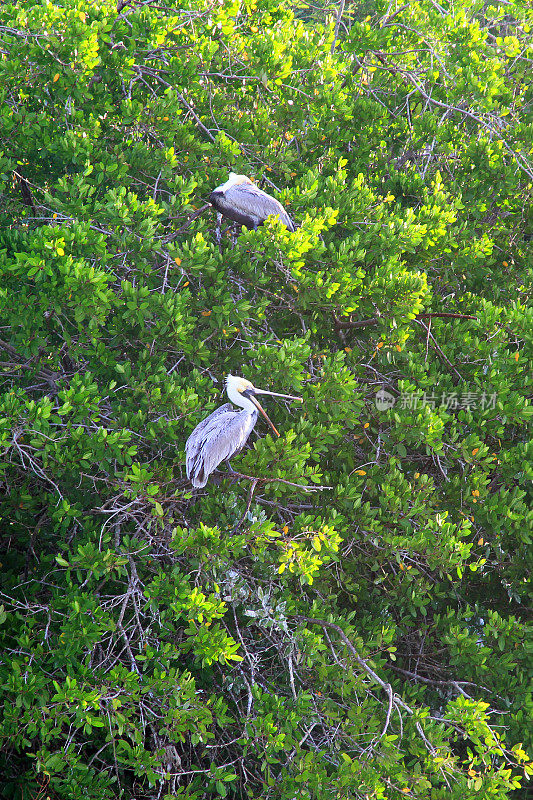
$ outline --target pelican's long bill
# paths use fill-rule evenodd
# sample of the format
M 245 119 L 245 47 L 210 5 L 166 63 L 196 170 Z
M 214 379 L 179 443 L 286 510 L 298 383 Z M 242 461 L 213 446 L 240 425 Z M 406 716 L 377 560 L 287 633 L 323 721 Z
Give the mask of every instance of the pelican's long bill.
M 254 396 L 254 394 L 264 394 L 283 398 L 303 402 L 303 398 L 289 395 L 272 392 L 255 388 L 252 390 L 247 390 L 242 394 L 245 396 L 253 403 L 268 423 L 276 435 L 280 438 L 280 434 L 272 422 L 259 402 Z
M 260 394 L 265 394 L 292 400 L 303 402 L 303 398 L 297 396 L 293 396 L 286 394 L 282 394 L 260 389 L 255 388 L 255 393 Z
M 256 407 L 268 423 L 276 435 L 280 438 L 280 434 L 268 416 L 259 402 L 255 399 L 253 395 L 246 395 L 250 400 Z

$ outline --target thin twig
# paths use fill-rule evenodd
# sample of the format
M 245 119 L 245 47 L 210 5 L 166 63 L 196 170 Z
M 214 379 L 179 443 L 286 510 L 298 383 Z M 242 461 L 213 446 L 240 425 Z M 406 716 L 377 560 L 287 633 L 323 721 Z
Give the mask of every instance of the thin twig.
M 381 317 L 376 316 L 371 318 L 353 321 L 351 320 L 343 321 L 333 314 L 333 318 L 336 328 L 339 330 L 362 328 L 378 324 Z M 428 312 L 415 315 L 415 320 L 430 318 L 446 318 L 469 319 L 479 321 L 479 318 L 473 315 L 468 315 L 451 312 Z
M 385 722 L 380 738 L 384 737 L 387 731 L 390 721 L 391 714 L 393 706 L 394 695 L 393 694 L 392 686 L 389 683 L 387 687 L 389 698 L 389 703 Z
M 429 341 L 431 325 L 431 319 L 430 319 L 426 329 L 427 329 L 426 345 L 425 358 L 425 362 L 427 362 L 428 358 L 429 345 Z
M 246 508 L 242 516 L 232 529 L 232 533 L 239 529 L 242 524 L 245 520 L 249 511 L 254 493 L 258 481 L 256 478 L 251 484 L 250 489 L 248 495 Z
M 181 93 L 175 92 L 178 99 L 187 109 L 196 122 L 198 126 L 213 143 L 215 142 L 215 138 L 210 132 L 203 124 L 200 119 L 191 106 Z
M 352 320 L 344 321 L 340 320 L 334 313 L 333 318 L 335 326 L 338 330 L 361 328 L 376 325 L 379 320 L 378 316 L 370 318 L 361 320 L 353 321 Z
M 390 24 L 397 16 L 407 8 L 411 4 L 407 3 L 402 6 L 390 16 L 385 17 L 380 23 L 378 27 L 383 28 Z
M 313 491 L 326 490 L 333 490 L 334 487 L 322 485 L 304 485 L 293 483 L 281 478 L 264 478 L 255 476 L 251 476 L 238 472 L 233 471 L 228 477 L 242 478 L 257 483 L 267 483 L 278 482 L 296 488 L 311 492 Z
M 333 55 L 335 48 L 342 17 L 344 9 L 345 4 L 345 0 L 340 0 L 336 20 L 334 34 L 333 42 L 332 42 L 330 50 L 330 54 Z
M 457 376 L 461 381 L 464 380 L 462 376 L 455 367 L 449 360 L 443 352 L 437 342 L 435 338 L 431 332 L 429 327 L 419 320 L 414 321 L 423 328 L 431 339 L 435 349 L 441 357 L 450 368 Z
M 450 312 L 430 312 L 426 313 L 421 313 L 417 315 L 416 319 L 427 318 L 434 318 L 432 317 L 441 318 L 453 318 L 478 320 L 477 316 Z
M 161 240 L 163 244 L 165 244 L 174 239 L 183 231 L 189 227 L 191 223 L 201 215 L 206 209 L 211 208 L 211 204 L 207 203 L 204 205 L 188 218 L 187 222 L 183 225 L 176 231 L 169 235 L 165 237 Z

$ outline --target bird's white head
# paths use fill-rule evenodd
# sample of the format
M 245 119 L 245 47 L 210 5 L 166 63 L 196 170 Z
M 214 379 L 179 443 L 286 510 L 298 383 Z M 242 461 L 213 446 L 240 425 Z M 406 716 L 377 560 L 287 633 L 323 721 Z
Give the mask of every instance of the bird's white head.
M 221 192 L 226 192 L 234 186 L 241 184 L 252 184 L 252 181 L 248 177 L 244 175 L 240 175 L 230 171 L 229 176 L 227 181 L 215 189 L 214 191 Z
M 242 406 L 242 401 L 243 393 L 248 390 L 254 392 L 255 392 L 255 388 L 251 382 L 244 378 L 228 374 L 226 380 L 226 390 L 229 398 L 235 403 Z
M 279 433 L 254 395 L 261 394 L 269 395 L 302 402 L 302 398 L 268 391 L 256 388 L 251 382 L 244 378 L 228 375 L 226 379 L 226 389 L 229 399 L 234 403 L 252 412 L 259 411 L 269 424 L 275 433 L 279 436 Z
M 233 185 L 244 183 L 252 183 L 252 180 L 246 176 L 241 174 L 237 174 L 233 172 L 229 173 L 228 183 L 232 183 L 230 184 Z

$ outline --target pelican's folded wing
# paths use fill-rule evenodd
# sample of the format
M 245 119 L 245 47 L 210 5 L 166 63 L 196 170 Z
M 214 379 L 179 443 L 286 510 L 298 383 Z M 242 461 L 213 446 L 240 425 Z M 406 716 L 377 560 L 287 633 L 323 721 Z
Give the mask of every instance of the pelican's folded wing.
M 236 412 L 232 405 L 228 403 L 218 409 L 205 420 L 199 424 L 191 434 L 185 446 L 186 456 L 186 468 L 187 476 L 196 488 L 205 486 L 210 475 L 218 466 L 221 462 L 229 458 L 243 447 L 253 426 L 253 417 L 244 417 L 242 412 Z
M 215 209 L 226 217 L 236 222 L 241 225 L 245 225 L 249 229 L 256 229 L 259 223 L 257 219 L 242 211 L 228 200 L 225 193 L 221 191 L 215 190 L 210 195 L 208 199 Z
M 202 449 L 205 439 L 209 437 L 214 426 L 221 416 L 228 413 L 234 413 L 232 404 L 228 403 L 221 406 L 198 424 L 187 439 L 185 447 L 187 477 L 190 478 L 194 470 L 194 466 Z
M 231 198 L 231 202 L 241 211 L 250 215 L 259 217 L 262 223 L 269 215 L 279 216 L 281 222 L 292 232 L 296 229 L 294 224 L 281 203 L 276 199 L 254 185 L 255 184 L 238 184 L 230 188 L 226 194 Z

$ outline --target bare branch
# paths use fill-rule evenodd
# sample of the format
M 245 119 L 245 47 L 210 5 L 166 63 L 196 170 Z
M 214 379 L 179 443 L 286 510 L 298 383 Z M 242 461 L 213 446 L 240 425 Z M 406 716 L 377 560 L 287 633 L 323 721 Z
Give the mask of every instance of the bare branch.
M 266 478 L 254 476 L 250 476 L 245 474 L 233 471 L 230 475 L 225 475 L 228 477 L 242 478 L 253 482 L 263 484 L 276 482 L 280 483 L 309 492 L 324 490 L 333 490 L 334 487 L 322 485 L 304 485 L 293 483 L 281 478 Z
M 471 119 L 495 136 L 501 141 L 504 148 L 513 158 L 519 167 L 529 178 L 533 180 L 533 168 L 525 158 L 511 147 L 502 135 L 501 131 L 482 118 L 482 117 L 466 108 L 462 108 L 437 100 L 425 91 L 425 90 L 412 73 L 389 63 L 384 53 L 376 51 L 373 53 L 383 66 L 395 75 L 399 75 L 402 80 L 411 84 L 426 102 L 443 109 L 448 112 L 454 112 Z
M 342 17 L 344 10 L 345 0 L 340 0 L 338 9 L 337 14 L 334 32 L 334 37 L 331 46 L 330 50 L 330 54 L 333 55 L 335 48 Z
M 371 318 L 356 321 L 339 319 L 334 313 L 333 318 L 336 329 L 341 330 L 361 328 L 372 326 L 378 324 L 380 317 L 376 316 Z M 479 321 L 479 318 L 473 315 L 468 315 L 450 312 L 429 312 L 416 314 L 415 320 L 430 318 L 446 318 L 469 319 Z
M 434 347 L 437 352 L 449 367 L 461 381 L 464 380 L 462 376 L 455 367 L 449 360 L 443 352 L 437 342 L 435 338 L 431 332 L 429 326 L 424 325 L 424 323 L 418 320 L 414 320 L 427 332 L 428 337 L 430 337 L 432 341 Z

